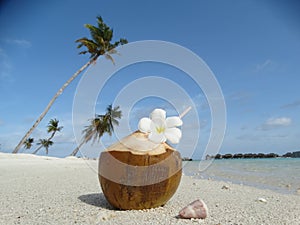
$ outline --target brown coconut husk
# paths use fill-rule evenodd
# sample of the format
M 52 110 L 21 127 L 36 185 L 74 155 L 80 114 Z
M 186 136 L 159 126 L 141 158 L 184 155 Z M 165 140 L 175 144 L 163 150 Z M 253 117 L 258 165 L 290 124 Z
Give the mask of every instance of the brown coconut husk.
M 113 206 L 120 209 L 143 209 L 156 207 L 164 205 L 173 195 L 176 191 L 180 182 L 182 171 L 182 162 L 180 153 L 166 143 L 155 144 L 148 139 L 146 134 L 137 131 L 110 146 L 107 150 L 101 153 L 99 161 L 99 181 L 104 195 L 109 203 Z

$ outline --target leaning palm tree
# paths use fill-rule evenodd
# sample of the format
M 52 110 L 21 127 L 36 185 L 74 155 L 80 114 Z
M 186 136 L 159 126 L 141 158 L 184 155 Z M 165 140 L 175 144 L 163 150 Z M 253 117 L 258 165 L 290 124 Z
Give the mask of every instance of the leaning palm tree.
M 22 139 L 19 143 L 15 148 L 12 153 L 17 153 L 25 141 L 42 120 L 56 100 L 62 93 L 67 86 L 83 71 L 91 64 L 97 60 L 99 56 L 103 55 L 114 63 L 113 59 L 111 54 L 116 53 L 115 48 L 120 45 L 128 43 L 127 39 L 122 39 L 122 38 L 118 41 L 112 43 L 113 34 L 113 30 L 103 22 L 102 18 L 99 15 L 97 18 L 97 27 L 90 24 L 86 24 L 85 26 L 90 32 L 92 39 L 89 39 L 85 37 L 75 41 L 80 44 L 78 44 L 77 48 L 86 47 L 87 50 L 82 51 L 78 54 L 85 54 L 90 53 L 90 60 L 69 78 L 65 84 L 61 87 L 50 101 L 42 113 Z
M 32 147 L 34 140 L 34 138 L 27 138 L 24 143 L 25 150 L 26 149 L 30 149 Z
M 50 146 L 53 145 L 53 141 L 52 141 L 48 139 L 39 139 L 39 142 L 36 144 L 41 146 L 35 151 L 37 152 L 40 148 L 44 147 L 47 155 L 48 155 L 48 151 Z
M 119 106 L 113 108 L 110 104 L 106 109 L 106 113 L 103 115 L 96 115 L 96 117 L 90 121 L 90 125 L 85 127 L 83 131 L 83 140 L 73 151 L 70 155 L 75 157 L 82 145 L 92 140 L 93 144 L 98 138 L 98 140 L 106 133 L 107 133 L 111 136 L 114 130 L 114 126 L 119 124 L 118 118 L 119 119 L 120 119 L 122 115 L 122 113 Z

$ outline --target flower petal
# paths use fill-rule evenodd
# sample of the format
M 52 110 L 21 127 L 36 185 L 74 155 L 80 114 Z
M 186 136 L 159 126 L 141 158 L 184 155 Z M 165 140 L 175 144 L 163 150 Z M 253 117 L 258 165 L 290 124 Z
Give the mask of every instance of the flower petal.
M 162 143 L 166 141 L 166 137 L 165 137 L 164 133 L 151 132 L 148 137 L 149 139 L 150 140 L 155 143 Z
M 171 117 L 168 117 L 166 120 L 166 126 L 169 128 L 173 127 L 182 126 L 183 122 L 182 121 L 179 117 L 175 116 Z
M 164 128 L 162 129 L 166 128 L 166 125 L 165 120 L 162 119 L 158 117 L 154 118 L 153 117 L 150 127 L 151 131 L 157 130 L 155 129 L 157 128 Z
M 166 111 L 162 109 L 155 109 L 155 111 L 154 109 L 150 115 L 150 119 L 158 118 L 162 120 L 165 120 L 166 118 Z
M 176 128 L 167 128 L 165 131 L 165 136 L 171 143 L 175 144 L 179 143 L 180 139 L 181 139 L 182 133 L 180 129 Z
M 143 118 L 139 121 L 138 128 L 141 132 L 146 133 L 151 132 L 151 125 L 152 121 L 148 118 Z

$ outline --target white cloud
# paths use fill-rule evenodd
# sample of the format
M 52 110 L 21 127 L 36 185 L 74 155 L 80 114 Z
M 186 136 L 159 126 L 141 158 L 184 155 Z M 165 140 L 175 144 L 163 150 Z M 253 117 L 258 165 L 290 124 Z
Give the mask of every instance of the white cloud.
M 286 127 L 292 124 L 292 119 L 287 117 L 279 117 L 277 118 L 270 118 L 261 125 L 258 129 L 261 130 L 270 130 L 282 127 Z
M 281 117 L 279 118 L 271 118 L 266 121 L 266 125 L 275 126 L 273 125 L 278 126 L 287 126 L 291 124 L 291 119 L 286 117 Z
M 6 43 L 15 45 L 25 48 L 30 48 L 32 46 L 31 42 L 23 39 L 5 39 L 5 41 Z

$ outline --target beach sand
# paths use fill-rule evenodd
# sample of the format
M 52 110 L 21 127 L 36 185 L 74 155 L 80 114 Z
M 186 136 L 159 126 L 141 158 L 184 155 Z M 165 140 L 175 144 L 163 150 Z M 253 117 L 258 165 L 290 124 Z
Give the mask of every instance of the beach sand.
M 10 154 L 0 153 L 0 224 L 123 224 L 216 224 L 261 224 L 300 225 L 300 196 L 280 194 L 269 190 L 262 190 L 251 187 L 211 180 L 195 179 L 191 177 L 183 176 L 178 190 L 169 202 L 163 207 L 159 207 L 154 209 L 122 211 L 113 209 L 106 201 L 101 191 L 97 173 L 98 160 L 87 160 L 75 158 L 59 158 L 36 156 L 24 154 Z M 190 220 L 177 218 L 179 209 L 200 197 L 208 206 L 209 214 L 206 219 L 194 219 Z M 266 202 L 257 201 L 262 197 Z M 228 185 L 228 189 L 222 187 Z

